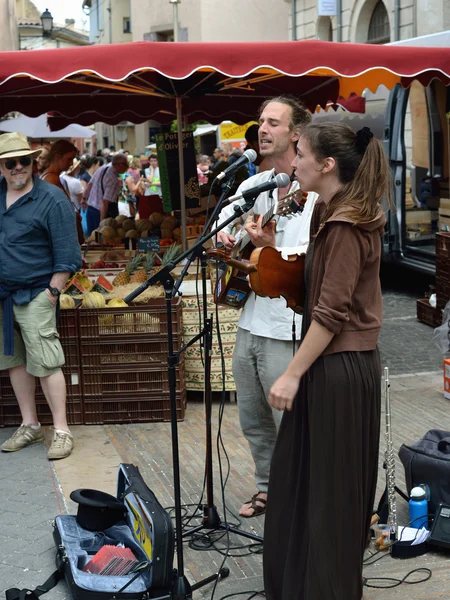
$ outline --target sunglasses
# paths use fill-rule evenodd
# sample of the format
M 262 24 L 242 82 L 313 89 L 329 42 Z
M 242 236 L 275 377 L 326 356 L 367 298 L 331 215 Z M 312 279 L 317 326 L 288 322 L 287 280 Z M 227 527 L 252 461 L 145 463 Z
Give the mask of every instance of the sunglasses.
M 33 160 L 29 157 L 22 157 L 21 158 L 17 158 L 17 159 L 13 158 L 5 161 L 4 165 L 6 169 L 10 170 L 14 169 L 17 163 L 20 162 L 20 163 L 23 167 L 27 167 L 31 165 Z

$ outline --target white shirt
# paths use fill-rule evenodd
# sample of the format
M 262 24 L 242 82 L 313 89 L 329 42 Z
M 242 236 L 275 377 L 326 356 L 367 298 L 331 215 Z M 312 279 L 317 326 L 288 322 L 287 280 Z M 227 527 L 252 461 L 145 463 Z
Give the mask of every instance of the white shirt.
M 286 307 L 286 302 L 284 298 L 271 299 L 267 297 L 261 297 L 251 293 L 243 309 L 238 326 L 248 331 L 254 335 L 280 340 L 291 340 L 293 318 L 295 314 L 296 332 L 296 338 L 300 339 L 302 317 Z M 290 218 L 282 216 L 278 217 L 275 236 L 277 249 L 282 251 L 283 259 L 290 255 L 306 253 L 309 242 L 310 222 L 315 202 L 318 196 L 316 193 L 309 193 L 302 213 L 293 214 Z M 272 191 L 272 200 L 269 192 L 264 192 L 258 196 L 253 209 L 255 214 L 266 214 L 278 199 L 278 188 Z M 236 193 L 240 193 L 271 179 L 274 175 L 274 170 L 258 173 L 243 182 Z M 218 225 L 234 214 L 234 202 L 224 208 L 220 213 L 218 219 Z M 222 230 L 230 235 L 234 229 L 231 224 Z M 298 190 L 298 182 L 294 181 L 291 186 L 290 192 Z M 243 205 L 245 199 L 234 201 Z
M 83 193 L 83 187 L 80 180 L 76 179 L 75 177 L 69 176 L 65 174 L 60 175 L 60 179 L 68 191 L 72 202 L 77 209 L 80 209 L 80 203 L 77 195 Z

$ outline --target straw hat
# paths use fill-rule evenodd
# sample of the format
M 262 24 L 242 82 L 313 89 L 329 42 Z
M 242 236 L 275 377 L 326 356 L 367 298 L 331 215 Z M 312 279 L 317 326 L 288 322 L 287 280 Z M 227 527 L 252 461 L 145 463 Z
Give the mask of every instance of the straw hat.
M 69 174 L 76 170 L 78 166 L 79 166 L 81 162 L 80 160 L 75 158 L 72 165 L 67 169 L 66 174 Z
M 14 157 L 29 156 L 36 158 L 41 154 L 41 149 L 33 151 L 30 147 L 27 138 L 19 132 L 15 132 L 13 133 L 5 133 L 0 136 L 0 159 L 2 159 Z

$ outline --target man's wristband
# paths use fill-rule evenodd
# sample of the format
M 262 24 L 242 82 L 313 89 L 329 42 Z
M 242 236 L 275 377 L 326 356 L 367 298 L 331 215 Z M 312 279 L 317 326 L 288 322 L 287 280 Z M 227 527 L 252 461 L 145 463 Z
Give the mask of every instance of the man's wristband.
M 49 290 L 51 295 L 55 297 L 59 297 L 60 295 L 60 291 L 55 287 L 53 287 L 49 285 L 47 289 Z

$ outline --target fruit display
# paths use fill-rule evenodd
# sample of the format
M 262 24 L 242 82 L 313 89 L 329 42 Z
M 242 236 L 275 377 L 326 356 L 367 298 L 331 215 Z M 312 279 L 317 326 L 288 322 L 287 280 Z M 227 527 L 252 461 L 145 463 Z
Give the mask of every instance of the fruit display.
M 67 294 L 61 294 L 59 299 L 60 307 L 60 308 L 64 310 L 71 309 L 75 308 L 75 302 L 73 297 Z
M 154 253 L 150 252 L 145 255 L 140 255 L 143 257 L 142 266 L 143 268 L 136 271 L 130 278 L 130 283 L 142 283 L 146 281 L 150 275 L 154 267 L 155 263 L 155 258 L 156 258 Z
M 102 294 L 110 293 L 113 289 L 113 285 L 102 275 L 100 275 L 95 282 L 92 291 L 98 292 Z
M 83 295 L 82 303 L 82 307 L 87 308 L 95 309 L 104 308 L 106 304 L 104 296 L 98 292 L 88 292 Z
M 179 244 L 171 244 L 165 252 L 160 259 L 160 266 L 156 267 L 156 271 L 172 262 L 174 262 L 181 253 L 182 251 L 182 246 Z
M 128 304 L 121 298 L 113 298 L 107 302 L 107 307 L 111 308 L 124 307 L 128 307 Z
M 83 294 L 90 291 L 93 287 L 93 283 L 85 274 L 81 272 L 77 272 L 68 280 L 63 291 L 64 294 L 72 295 L 76 295 Z
M 88 245 L 92 246 L 93 244 L 120 245 L 125 243 L 126 247 L 132 243 L 128 240 L 138 240 L 140 237 L 147 238 L 150 233 L 170 242 L 162 245 L 169 245 L 176 241 L 181 241 L 182 237 L 180 228 L 178 226 L 178 219 L 174 216 L 169 216 L 156 212 L 150 215 L 149 219 L 136 220 L 120 215 L 115 218 L 109 218 L 102 220 L 98 228 L 92 232 L 86 241 Z
M 131 260 L 130 260 L 123 271 L 116 276 L 112 282 L 112 286 L 119 286 L 124 285 L 130 282 L 130 278 L 138 269 L 141 265 L 143 259 L 143 255 L 138 255 Z

